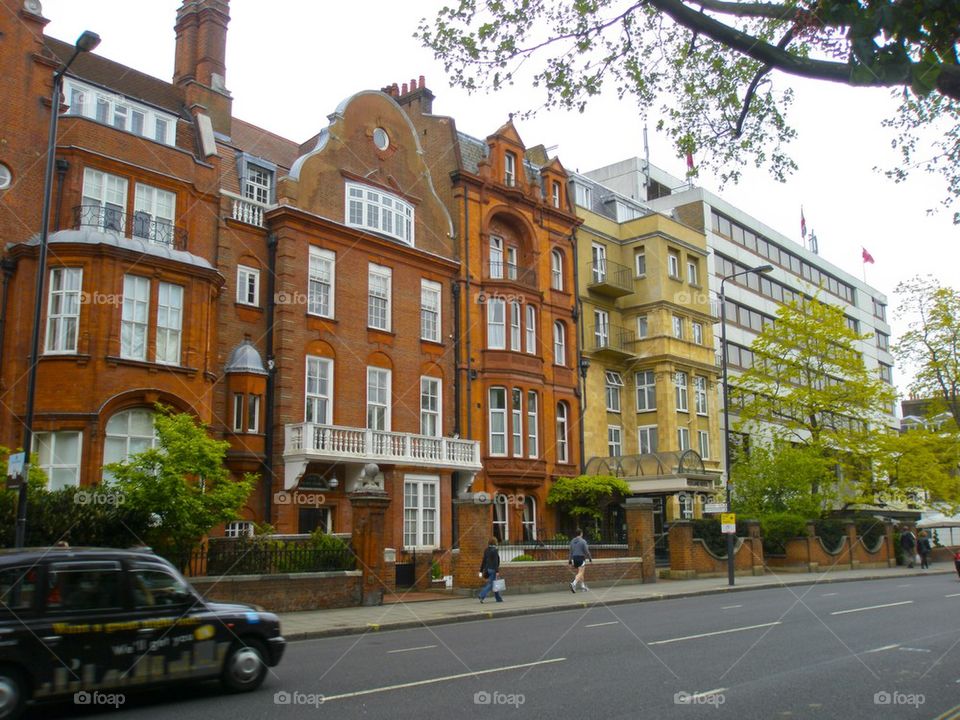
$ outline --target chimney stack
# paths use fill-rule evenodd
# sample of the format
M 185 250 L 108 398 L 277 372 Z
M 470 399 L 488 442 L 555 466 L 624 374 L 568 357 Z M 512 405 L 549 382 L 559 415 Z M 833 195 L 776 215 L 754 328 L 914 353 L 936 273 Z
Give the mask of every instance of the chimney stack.
M 173 83 L 186 89 L 186 103 L 188 107 L 201 106 L 210 115 L 215 131 L 230 135 L 231 98 L 225 84 L 226 67 L 225 62 L 227 27 L 229 20 L 229 0 L 184 0 L 177 12 L 175 63 Z

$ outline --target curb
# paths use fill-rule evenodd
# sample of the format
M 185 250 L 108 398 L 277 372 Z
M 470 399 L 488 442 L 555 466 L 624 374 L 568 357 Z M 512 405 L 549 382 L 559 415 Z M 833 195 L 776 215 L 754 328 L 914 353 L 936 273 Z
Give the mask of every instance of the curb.
M 354 635 L 488 620 L 505 617 L 514 617 L 567 611 L 598 606 L 617 606 L 679 598 L 700 597 L 710 595 L 789 587 L 864 581 L 891 580 L 903 577 L 913 577 L 955 573 L 952 569 L 910 572 L 898 576 L 884 575 L 869 575 L 858 577 L 845 577 L 793 578 L 756 584 L 663 593 L 652 592 L 643 596 L 591 601 L 577 601 L 569 603 L 493 611 L 465 612 L 450 616 L 418 620 L 410 620 L 337 627 L 283 634 L 286 640 L 295 641 Z

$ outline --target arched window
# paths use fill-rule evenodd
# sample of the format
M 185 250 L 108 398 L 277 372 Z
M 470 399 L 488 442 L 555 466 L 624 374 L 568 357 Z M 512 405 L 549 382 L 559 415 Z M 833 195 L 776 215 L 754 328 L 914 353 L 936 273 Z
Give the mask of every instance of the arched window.
M 558 463 L 565 463 L 569 462 L 568 440 L 568 408 L 565 402 L 558 402 L 556 412 L 556 451 Z
M 555 321 L 553 328 L 554 358 L 555 364 L 562 366 L 566 365 L 566 334 L 564 324 L 560 321 Z
M 523 541 L 537 541 L 536 519 L 536 499 L 531 496 L 525 496 L 523 504 L 523 514 L 522 519 Z
M 551 287 L 555 290 L 564 290 L 563 277 L 563 255 L 561 251 L 555 249 L 551 253 Z
M 497 539 L 498 543 L 504 543 L 509 539 L 508 506 L 508 499 L 506 495 L 498 493 L 494 495 L 493 518 L 493 536 Z
M 115 413 L 106 423 L 103 465 L 127 460 L 130 456 L 156 446 L 158 441 L 154 425 L 154 411 L 144 408 L 136 408 Z M 104 480 L 112 479 L 110 473 L 104 469 Z

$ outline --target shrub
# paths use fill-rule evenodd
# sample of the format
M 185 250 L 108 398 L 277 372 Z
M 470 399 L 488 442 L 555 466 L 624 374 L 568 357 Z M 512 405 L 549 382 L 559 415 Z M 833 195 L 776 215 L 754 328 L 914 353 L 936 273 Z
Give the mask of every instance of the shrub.
M 846 536 L 845 521 L 833 519 L 822 519 L 815 522 L 816 532 L 826 549 L 836 552 L 840 547 L 844 537 Z
M 512 562 L 527 562 L 534 561 L 534 557 L 528 554 L 521 554 L 513 559 Z
M 784 554 L 786 550 L 786 540 L 805 535 L 806 519 L 801 515 L 787 512 L 770 514 L 761 518 L 761 532 L 765 553 L 774 554 Z
M 569 542 L 570 538 L 564 533 L 558 532 L 552 537 L 552 542 Z
M 431 578 L 434 580 L 438 580 L 442 579 L 443 575 L 442 569 L 438 561 L 434 561 L 431 566 Z

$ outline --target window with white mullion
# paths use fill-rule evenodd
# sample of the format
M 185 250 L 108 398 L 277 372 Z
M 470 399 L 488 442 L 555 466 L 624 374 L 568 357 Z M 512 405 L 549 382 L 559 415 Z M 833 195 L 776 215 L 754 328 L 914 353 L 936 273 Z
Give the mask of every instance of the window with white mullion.
M 617 413 L 621 412 L 621 388 L 625 386 L 621 374 L 614 371 L 605 371 L 606 411 Z
M 414 245 L 414 210 L 412 205 L 398 197 L 384 191 L 352 183 L 346 183 L 346 206 L 345 213 L 348 225 L 385 234 L 408 245 Z
M 513 301 L 510 304 L 510 349 L 513 351 L 521 351 L 521 307 L 519 302 Z
M 636 372 L 635 377 L 637 404 L 637 411 L 641 412 L 656 410 L 656 384 L 654 371 L 650 370 Z
M 509 528 L 507 504 L 508 502 L 507 496 L 501 493 L 495 493 L 493 500 L 493 537 L 500 543 L 506 543 L 509 539 Z
M 237 278 L 237 295 L 236 302 L 240 304 L 255 306 L 259 306 L 259 293 L 260 273 L 259 269 L 238 265 Z
M 333 361 L 326 358 L 307 356 L 306 363 L 305 412 L 305 421 L 311 423 L 332 424 L 333 380 Z
M 367 367 L 367 427 L 374 430 L 389 431 L 391 427 L 390 397 L 391 393 L 391 371 L 381 368 Z
M 563 255 L 560 251 L 555 249 L 551 253 L 551 289 L 563 291 Z
M 490 236 L 489 261 L 490 265 L 489 270 L 489 277 L 492 279 L 502 279 L 504 271 L 504 262 L 503 239 L 497 236 Z
M 675 392 L 676 408 L 678 412 L 688 412 L 688 377 L 686 372 L 677 371 L 674 375 Z
M 133 220 L 133 236 L 147 239 L 153 242 L 166 245 L 172 245 L 174 240 L 173 234 L 176 196 L 174 193 L 144 184 L 137 183 L 135 187 L 135 196 Z
M 525 329 L 526 351 L 529 354 L 536 354 L 536 339 L 537 335 L 536 328 L 536 310 L 532 305 L 526 304 L 526 325 Z
M 699 415 L 706 415 L 708 412 L 707 379 L 703 376 L 694 376 L 695 401 L 696 413 Z
M 87 117 L 120 130 L 126 131 L 168 145 L 174 145 L 175 139 L 173 131 L 175 116 L 133 101 L 114 93 L 105 93 L 92 85 L 88 85 L 68 76 L 64 81 L 64 96 L 70 100 L 65 115 Z
M 425 280 L 421 280 L 421 339 L 436 342 L 441 342 L 441 287 L 440 283 Z
M 488 451 L 490 455 L 503 456 L 507 455 L 506 443 L 507 431 L 506 389 L 501 387 L 495 387 L 489 389 L 489 447 Z
M 112 230 L 121 233 L 125 231 L 123 217 L 127 202 L 127 192 L 128 184 L 126 179 L 88 167 L 84 169 L 84 177 L 81 203 L 83 207 L 81 221 L 85 225 L 92 225 L 107 230 Z
M 538 411 L 538 397 L 536 391 L 530 390 L 527 395 L 527 456 L 531 458 L 535 458 L 539 456 Z
M 420 392 L 420 434 L 428 436 L 438 437 L 442 435 L 441 408 L 441 382 L 438 378 L 421 377 Z
M 389 332 L 391 328 L 391 294 L 392 272 L 390 268 L 370 263 L 368 273 L 368 327 Z
M 560 402 L 557 406 L 556 429 L 557 441 L 556 454 L 558 463 L 567 463 L 569 458 L 568 449 L 568 407 L 564 402 Z
M 180 365 L 183 304 L 183 287 L 175 284 L 160 282 L 158 286 L 157 321 L 156 350 L 156 360 L 158 363 Z
M 608 425 L 608 456 L 613 457 L 618 457 L 622 455 L 622 427 L 618 425 Z
M 702 431 L 698 431 L 699 453 L 702 459 L 709 459 L 710 455 L 709 442 L 709 435 L 707 431 Z
M 51 268 L 48 296 L 47 320 L 45 353 L 72 353 L 77 351 L 77 344 L 81 304 L 82 268 L 60 268 Z
M 38 466 L 46 475 L 48 479 L 47 489 L 52 491 L 79 486 L 80 462 L 82 441 L 82 434 L 78 432 L 68 432 L 60 431 L 37 433 L 33 435 L 33 451 L 38 455 Z
M 506 349 L 505 326 L 505 321 L 506 301 L 502 299 L 491 298 L 487 300 L 487 347 L 490 349 Z
M 678 428 L 678 447 L 680 451 L 685 451 L 690 449 L 690 432 L 688 428 L 680 427 L 682 428 Z
M 121 329 L 121 357 L 136 360 L 146 360 L 149 310 L 150 282 L 148 278 L 132 275 L 124 275 Z
M 335 256 L 333 252 L 311 246 L 309 254 L 307 313 L 330 318 L 334 318 L 335 280 Z
M 658 429 L 656 425 L 638 427 L 638 449 L 640 454 L 656 453 L 658 449 L 657 435 Z
M 554 321 L 554 363 L 560 366 L 566 366 L 566 332 L 564 324 L 560 321 Z
M 272 195 L 273 173 L 267 169 L 252 163 L 246 163 L 243 191 L 243 197 L 265 205 L 271 202 Z
M 412 476 L 408 475 L 404 482 L 404 546 L 409 548 L 416 547 L 432 547 L 438 545 L 439 517 L 439 484 L 436 478 Z

